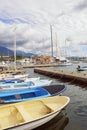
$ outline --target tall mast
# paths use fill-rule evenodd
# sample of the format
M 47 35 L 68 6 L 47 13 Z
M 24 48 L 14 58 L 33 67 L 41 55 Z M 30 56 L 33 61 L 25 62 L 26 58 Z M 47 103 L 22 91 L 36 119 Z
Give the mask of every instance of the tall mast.
M 67 49 L 66 51 L 67 47 L 66 49 L 67 39 L 65 39 L 65 57 L 67 57 Z
M 51 35 L 51 48 L 52 58 L 53 56 L 53 42 L 52 31 L 52 25 L 50 25 Z
M 57 39 L 57 33 L 55 33 L 56 39 L 56 58 L 58 58 L 58 50 Z
M 16 72 L 16 28 L 15 26 L 14 33 L 14 68 Z

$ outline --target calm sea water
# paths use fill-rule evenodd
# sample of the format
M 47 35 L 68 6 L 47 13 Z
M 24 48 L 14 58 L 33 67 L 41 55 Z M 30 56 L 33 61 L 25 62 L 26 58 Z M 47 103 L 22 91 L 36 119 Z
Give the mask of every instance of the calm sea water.
M 49 130 L 87 130 L 87 85 L 85 89 L 85 85 L 84 88 L 79 85 L 71 84 L 69 83 L 72 81 L 68 82 L 64 82 L 57 80 L 59 79 L 52 78 L 45 76 L 35 73 L 34 73 L 33 69 L 29 68 L 31 69 L 26 69 L 26 71 L 30 73 L 32 77 L 34 77 L 39 76 L 44 79 L 47 78 L 53 80 L 53 83 L 62 83 L 66 85 L 67 85 L 67 89 L 64 93 L 63 91 L 63 95 L 71 97 L 70 98 L 70 102 L 66 108 L 58 115 L 53 119 L 47 123 L 42 126 L 35 129 L 36 130 L 42 130 L 40 129 Z M 78 64 L 77 64 L 73 64 L 75 65 L 64 67 L 51 67 L 52 69 L 59 70 L 57 69 L 68 70 L 73 72 L 77 71 L 76 68 L 78 66 Z M 87 63 L 82 63 L 82 61 L 79 65 L 83 66 L 86 66 Z M 87 73 L 87 71 L 83 71 L 85 72 L 77 72 L 80 73 Z

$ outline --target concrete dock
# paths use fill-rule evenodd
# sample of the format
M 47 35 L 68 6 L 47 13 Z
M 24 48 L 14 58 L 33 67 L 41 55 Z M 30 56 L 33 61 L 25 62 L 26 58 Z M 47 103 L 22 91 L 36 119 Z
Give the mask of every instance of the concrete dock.
M 35 68 L 34 71 L 36 73 L 42 74 L 50 77 L 55 78 L 62 81 L 67 82 L 74 84 L 75 83 L 76 84 L 87 85 L 87 74 L 83 74 L 78 72 L 71 72 L 63 70 L 55 70 L 47 68 L 41 68 L 43 69 L 39 68 Z
M 30 68 L 43 67 L 49 67 L 58 66 L 60 64 L 58 63 L 54 63 L 50 64 L 33 64 L 35 65 L 31 64 L 33 65 L 27 64 L 29 65 L 24 65 L 21 67 L 26 68 Z

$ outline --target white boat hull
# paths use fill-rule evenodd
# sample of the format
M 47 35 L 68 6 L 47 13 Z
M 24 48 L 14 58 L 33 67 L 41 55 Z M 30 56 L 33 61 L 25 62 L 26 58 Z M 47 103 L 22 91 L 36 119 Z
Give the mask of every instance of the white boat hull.
M 0 91 L 6 91 L 13 90 L 17 90 L 21 89 L 19 90 L 24 89 L 31 88 L 45 86 L 46 85 L 50 85 L 52 81 L 53 80 L 39 80 L 39 78 L 36 79 L 36 77 L 35 80 L 33 80 L 34 78 L 33 78 L 31 79 L 29 80 L 31 81 L 27 80 L 30 82 L 28 86 L 28 83 L 25 84 L 25 85 L 21 83 L 16 83 L 18 84 L 14 83 L 13 82 L 10 86 L 7 82 L 7 84 L 1 84 L 0 87 Z M 33 83 L 33 84 L 32 85 L 32 83 Z
M 23 125 L 17 126 L 18 127 L 9 128 L 9 130 L 28 130 L 26 129 L 31 130 L 40 126 L 48 122 L 52 119 L 57 115 L 61 112 L 60 111 L 56 111 L 58 112 L 52 113 L 52 114 L 42 118 L 43 119 L 40 118 L 34 121 L 27 123 Z
M 73 64 L 70 62 L 65 62 L 67 63 L 63 63 L 58 66 L 71 66 Z
M 29 78 L 30 75 L 28 74 L 18 74 L 20 75 L 16 74 L 18 75 L 6 74 L 2 74 L 1 76 L 0 74 L 0 79 L 10 80 L 8 79 L 12 80 L 10 79 L 18 79 L 19 78 L 20 79 Z
M 27 78 L 23 81 L 25 82 L 32 81 L 40 80 L 40 77 L 36 77 L 38 78 Z
M 86 67 L 82 67 L 78 66 L 77 69 L 79 71 L 87 71 L 87 65 Z

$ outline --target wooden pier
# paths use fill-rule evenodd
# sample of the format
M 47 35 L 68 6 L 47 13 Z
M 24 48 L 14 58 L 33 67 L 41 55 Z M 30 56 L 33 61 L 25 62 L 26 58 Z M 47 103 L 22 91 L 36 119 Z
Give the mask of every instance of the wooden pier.
M 48 69 L 44 68 L 40 69 L 42 68 L 35 68 L 34 71 L 36 73 L 42 74 L 50 77 L 55 78 L 62 81 L 67 82 L 69 82 L 71 84 L 76 84 L 83 85 L 84 88 L 84 85 L 87 85 L 87 74 L 85 74 L 77 72 L 72 72 L 61 70 L 55 70 L 47 68 Z

